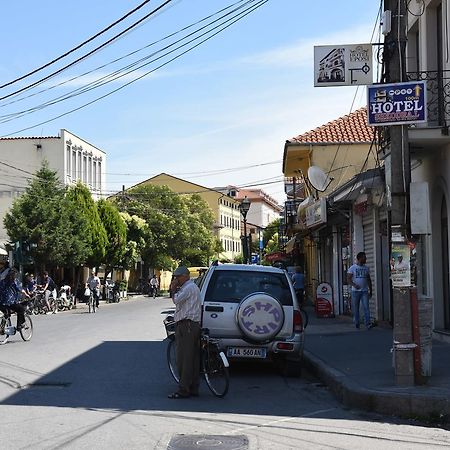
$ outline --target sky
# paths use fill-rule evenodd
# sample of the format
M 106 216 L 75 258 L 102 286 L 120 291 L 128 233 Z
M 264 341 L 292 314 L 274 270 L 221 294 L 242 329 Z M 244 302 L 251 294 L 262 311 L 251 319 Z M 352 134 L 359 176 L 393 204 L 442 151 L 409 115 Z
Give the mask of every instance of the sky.
M 162 4 L 166 0 L 153 0 L 108 31 L 49 67 L 0 90 L 0 136 L 56 136 L 63 127 L 107 153 L 107 194 L 164 172 L 210 188 L 229 185 L 260 187 L 280 202 L 284 201 L 282 162 L 284 141 L 344 115 L 366 103 L 365 88 L 343 87 L 313 87 L 313 46 L 370 42 L 381 3 L 377 0 L 325 0 L 310 2 L 299 0 L 269 0 L 265 3 L 254 0 L 173 0 L 123 36 L 76 64 L 47 79 L 43 79 L 101 45 Z M 2 4 L 0 86 L 10 82 L 57 58 L 93 36 L 139 5 L 144 0 L 21 0 Z M 250 7 L 258 7 L 207 41 L 200 43 L 212 25 L 174 45 L 181 38 L 214 20 L 218 25 Z M 114 80 L 110 74 L 144 57 L 145 66 Z M 87 85 L 100 79 L 109 80 L 108 84 L 79 93 Z M 201 44 L 173 61 L 168 61 L 196 44 Z M 242 8 L 222 19 L 218 18 L 238 7 Z M 14 93 L 37 82 L 35 87 Z M 221 14 L 215 13 L 236 3 Z

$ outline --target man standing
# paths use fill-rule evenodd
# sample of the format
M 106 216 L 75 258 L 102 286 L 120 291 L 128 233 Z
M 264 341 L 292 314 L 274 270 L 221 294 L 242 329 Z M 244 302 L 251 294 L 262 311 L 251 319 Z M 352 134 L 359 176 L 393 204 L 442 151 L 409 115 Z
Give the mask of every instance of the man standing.
M 175 309 L 174 319 L 176 323 L 175 333 L 176 351 L 176 361 L 180 376 L 179 386 L 177 391 L 169 395 L 169 398 L 174 399 L 187 398 L 191 396 L 198 396 L 199 382 L 199 374 L 200 362 L 199 358 L 200 348 L 200 338 L 201 306 L 200 291 L 196 284 L 190 278 L 189 270 L 184 266 L 179 266 L 174 273 L 170 288 L 174 293 L 173 298 Z
M 95 271 L 92 271 L 90 276 L 87 280 L 86 285 L 91 291 L 93 295 L 96 305 L 97 309 L 99 306 L 99 300 L 101 283 L 99 277 L 97 276 Z
M 49 275 L 47 271 L 43 271 L 43 287 L 45 299 L 45 301 L 47 308 L 47 314 L 50 314 L 52 308 L 51 308 L 49 300 L 51 294 L 53 297 L 54 302 L 56 302 L 57 296 L 56 284 L 53 280 Z M 56 310 L 54 310 L 53 313 L 56 313 Z
M 154 273 L 149 282 L 150 289 L 149 296 L 153 296 L 154 299 L 156 297 L 159 286 L 159 283 L 157 278 L 155 274 Z
M 357 254 L 357 263 L 352 265 L 348 270 L 347 274 L 348 284 L 352 286 L 352 309 L 356 328 L 360 328 L 360 319 L 359 315 L 360 303 L 362 303 L 364 311 L 365 325 L 368 330 L 373 326 L 370 321 L 369 299 L 372 295 L 372 285 L 369 268 L 365 265 L 366 261 L 366 255 L 363 251 Z

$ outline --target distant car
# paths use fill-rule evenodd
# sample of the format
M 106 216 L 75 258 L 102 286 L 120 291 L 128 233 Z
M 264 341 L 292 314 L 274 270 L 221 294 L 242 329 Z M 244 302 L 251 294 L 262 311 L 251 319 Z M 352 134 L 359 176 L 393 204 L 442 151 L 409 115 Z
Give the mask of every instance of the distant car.
M 278 268 L 264 266 L 229 264 L 212 266 L 199 282 L 203 307 L 202 328 L 209 328 L 210 336 L 219 339 L 219 345 L 229 359 L 243 360 L 247 359 L 260 360 L 267 360 L 279 363 L 287 376 L 300 376 L 304 342 L 303 323 L 299 305 L 291 281 L 286 271 Z

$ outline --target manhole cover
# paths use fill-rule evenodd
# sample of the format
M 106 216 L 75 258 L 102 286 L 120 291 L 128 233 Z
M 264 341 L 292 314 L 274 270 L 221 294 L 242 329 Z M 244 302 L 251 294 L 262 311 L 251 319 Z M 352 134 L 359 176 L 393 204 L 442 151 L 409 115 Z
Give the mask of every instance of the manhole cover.
M 205 450 L 244 450 L 248 449 L 248 438 L 245 436 L 205 435 L 175 435 L 170 441 L 168 445 L 168 450 L 196 450 L 200 449 Z

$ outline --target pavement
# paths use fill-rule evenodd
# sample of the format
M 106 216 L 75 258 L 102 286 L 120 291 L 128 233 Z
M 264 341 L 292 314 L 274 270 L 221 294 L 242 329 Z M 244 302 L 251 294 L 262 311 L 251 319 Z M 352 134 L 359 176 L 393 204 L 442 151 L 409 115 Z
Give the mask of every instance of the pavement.
M 317 318 L 313 308 L 308 309 L 309 323 L 305 333 L 304 366 L 324 382 L 344 406 L 390 415 L 442 423 L 450 423 L 450 344 L 433 340 L 432 345 L 432 373 L 425 385 L 418 385 L 410 387 L 400 387 L 395 384 L 392 352 L 393 338 L 392 328 L 377 326 L 369 330 L 362 326 L 357 330 L 349 317 L 343 316 L 335 318 Z

